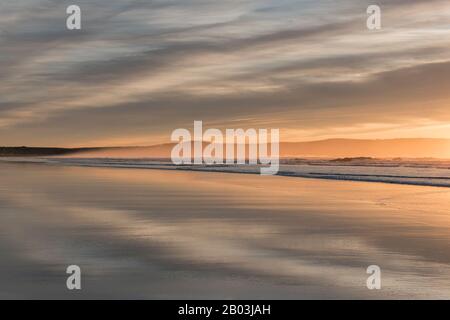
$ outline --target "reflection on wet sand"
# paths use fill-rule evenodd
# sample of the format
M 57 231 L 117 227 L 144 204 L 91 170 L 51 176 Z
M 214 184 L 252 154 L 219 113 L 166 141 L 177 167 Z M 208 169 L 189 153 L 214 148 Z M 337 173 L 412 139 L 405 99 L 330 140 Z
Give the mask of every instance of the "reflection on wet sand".
M 423 187 L 276 177 L 265 177 L 253 175 L 127 169 L 63 167 L 34 164 L 0 164 L 0 298 L 293 298 L 450 298 L 450 215 L 448 211 L 450 192 L 448 188 Z M 83 271 L 83 289 L 79 292 L 69 292 L 65 287 L 65 267 L 72 264 L 79 265 Z M 366 287 L 366 268 L 373 263 L 382 268 L 382 290 L 369 291 Z

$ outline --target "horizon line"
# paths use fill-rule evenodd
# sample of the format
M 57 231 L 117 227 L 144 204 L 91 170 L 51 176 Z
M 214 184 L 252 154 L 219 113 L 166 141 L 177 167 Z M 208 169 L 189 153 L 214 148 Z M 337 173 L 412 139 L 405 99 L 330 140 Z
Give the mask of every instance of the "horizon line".
M 165 145 L 176 144 L 180 142 L 162 142 L 160 143 L 145 145 L 129 145 L 99 146 L 69 146 L 65 147 L 61 146 L 46 146 L 38 145 L 40 146 L 20 145 L 4 145 L 0 146 L 0 148 L 42 148 L 65 149 L 87 149 L 110 148 L 140 148 L 161 146 Z M 300 141 L 281 141 L 278 143 L 309 143 L 331 141 L 335 140 L 350 141 L 377 141 L 414 140 L 448 140 L 450 143 L 450 138 L 436 138 L 418 137 L 416 138 L 376 138 L 372 139 L 350 138 L 332 138 L 312 140 Z M 192 142 L 198 142 L 211 143 L 208 141 L 190 140 L 185 143 Z

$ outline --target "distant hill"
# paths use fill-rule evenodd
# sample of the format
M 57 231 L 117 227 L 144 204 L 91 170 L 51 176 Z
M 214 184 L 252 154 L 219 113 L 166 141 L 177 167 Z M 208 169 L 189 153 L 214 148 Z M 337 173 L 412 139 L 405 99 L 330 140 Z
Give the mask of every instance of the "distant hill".
M 103 147 L 81 148 L 63 148 L 41 147 L 0 147 L 0 157 L 41 157 L 56 156 L 79 157 L 157 157 L 170 157 L 170 152 L 174 144 L 169 144 L 165 145 L 158 145 L 146 147 Z
M 283 157 L 328 157 L 337 158 L 360 157 L 395 158 L 399 157 L 408 158 L 450 158 L 450 139 L 438 139 L 420 138 L 418 139 L 387 139 L 381 140 L 337 139 L 333 139 L 305 142 L 284 142 L 280 144 L 280 155 Z M 170 158 L 171 151 L 175 143 L 167 143 L 158 145 L 142 147 L 109 147 L 87 148 L 46 148 L 24 147 L 0 147 L 0 156 L 4 157 L 21 156 L 53 156 L 76 157 L 124 157 L 135 158 L 139 157 L 160 158 Z
M 74 149 L 62 148 L 57 148 L 35 147 L 22 147 L 0 147 L 0 156 L 5 157 L 13 157 L 36 156 L 45 156 L 68 155 L 77 153 L 82 152 L 95 151 L 100 148 L 78 148 Z
M 367 157 L 390 158 L 398 157 L 421 158 L 450 158 L 450 139 L 416 138 L 418 139 L 381 139 L 377 140 L 341 139 L 334 139 L 306 142 L 283 143 L 280 147 L 282 156 L 300 156 L 353 157 Z

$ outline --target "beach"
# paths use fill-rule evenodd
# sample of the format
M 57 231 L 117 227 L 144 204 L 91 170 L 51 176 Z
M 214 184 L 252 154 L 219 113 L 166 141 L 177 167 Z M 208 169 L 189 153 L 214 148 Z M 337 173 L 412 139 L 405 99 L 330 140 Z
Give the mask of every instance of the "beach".
M 133 168 L 86 167 L 43 163 L 2 163 L 0 169 L 0 298 L 113 299 L 345 299 L 441 299 L 450 297 L 450 188 L 440 187 L 261 175 L 250 174 Z M 69 291 L 66 287 L 66 267 L 77 264 L 82 269 L 82 291 Z M 370 264 L 381 267 L 382 290 L 370 290 L 366 288 L 367 268 Z

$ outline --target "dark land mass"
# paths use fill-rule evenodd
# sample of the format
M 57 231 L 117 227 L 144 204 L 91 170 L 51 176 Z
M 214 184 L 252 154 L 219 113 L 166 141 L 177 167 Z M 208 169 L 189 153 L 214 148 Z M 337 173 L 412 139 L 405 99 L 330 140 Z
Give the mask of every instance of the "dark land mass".
M 450 158 L 450 139 L 415 138 L 417 139 L 387 139 L 383 140 L 333 139 L 304 142 L 280 142 L 280 156 L 287 158 L 304 157 L 304 156 L 336 158 L 336 162 L 347 162 L 357 160 L 370 160 L 370 158 Z M 170 158 L 174 143 L 168 143 L 150 146 L 105 147 L 69 148 L 25 147 L 0 147 L 0 157 L 58 156 L 95 157 L 130 158 Z M 191 141 L 191 148 L 193 151 L 193 145 Z
M 24 157 L 28 156 L 32 157 L 37 156 L 48 156 L 67 155 L 74 154 L 82 152 L 97 151 L 102 148 L 57 148 L 35 147 L 0 147 L 0 157 Z

